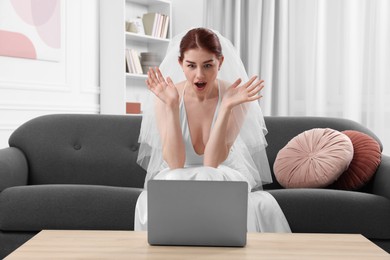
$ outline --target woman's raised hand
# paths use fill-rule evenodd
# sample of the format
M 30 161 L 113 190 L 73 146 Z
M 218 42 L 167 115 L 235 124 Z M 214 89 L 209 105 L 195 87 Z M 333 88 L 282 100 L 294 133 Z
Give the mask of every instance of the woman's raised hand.
M 227 90 L 224 95 L 222 103 L 230 108 L 246 102 L 254 101 L 259 99 L 263 96 L 259 95 L 259 93 L 264 87 L 264 80 L 260 80 L 256 81 L 257 76 L 253 76 L 250 80 L 241 86 L 240 87 L 241 79 L 236 80 Z
M 148 79 L 147 77 L 146 83 L 149 89 L 150 90 L 163 102 L 168 105 L 178 105 L 179 103 L 179 95 L 177 90 L 174 84 L 171 79 L 172 78 L 167 77 L 167 79 L 164 78 L 160 70 L 156 67 L 155 69 L 151 68 L 149 70 L 147 74 L 148 74 Z

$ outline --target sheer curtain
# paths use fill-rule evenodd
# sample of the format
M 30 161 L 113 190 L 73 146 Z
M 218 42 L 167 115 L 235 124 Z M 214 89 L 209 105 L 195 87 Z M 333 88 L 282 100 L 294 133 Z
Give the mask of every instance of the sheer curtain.
M 390 1 L 384 0 L 231 0 L 205 1 L 205 25 L 218 31 L 230 38 L 239 51 L 249 74 L 260 75 L 266 82 L 266 87 L 261 104 L 266 115 L 296 115 L 340 117 L 354 120 L 366 126 L 379 136 L 384 146 L 384 153 L 390 155 Z

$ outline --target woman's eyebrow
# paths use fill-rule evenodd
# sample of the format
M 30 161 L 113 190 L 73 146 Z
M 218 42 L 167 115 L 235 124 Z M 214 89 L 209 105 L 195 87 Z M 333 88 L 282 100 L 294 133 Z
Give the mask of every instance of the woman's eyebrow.
M 211 59 L 210 60 L 204 61 L 203 64 L 212 62 L 215 60 Z M 192 61 L 186 60 L 185 62 L 192 64 L 196 64 L 197 63 Z

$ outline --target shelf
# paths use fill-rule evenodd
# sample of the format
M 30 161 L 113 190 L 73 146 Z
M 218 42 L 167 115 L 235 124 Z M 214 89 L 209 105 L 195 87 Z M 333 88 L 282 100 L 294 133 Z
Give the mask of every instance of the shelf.
M 170 41 L 170 39 L 160 38 L 153 37 L 148 35 L 144 35 L 130 32 L 126 32 L 125 34 L 126 36 L 126 40 L 131 40 L 136 41 L 142 43 L 167 43 L 167 45 Z
M 161 3 L 164 4 L 171 4 L 171 1 L 169 0 L 126 0 L 126 2 L 136 3 L 142 5 L 148 5 Z
M 133 49 L 139 54 L 146 52 L 157 54 L 161 60 L 164 56 L 170 42 L 172 31 L 172 4 L 170 0 L 124 0 L 120 1 L 104 0 L 99 0 L 100 5 L 99 8 L 101 13 L 100 22 L 100 41 L 101 63 L 100 78 L 101 92 L 100 99 L 101 101 L 101 114 L 126 114 L 126 103 L 131 102 L 138 102 L 142 104 L 148 101 L 147 98 L 150 94 L 146 84 L 147 75 L 141 74 L 125 73 L 126 61 L 126 49 Z M 161 38 L 129 32 L 126 32 L 126 21 L 130 21 L 138 17 L 142 17 L 146 13 L 159 13 L 170 17 L 169 21 L 168 38 Z
M 142 117 L 143 115 L 143 113 L 137 114 L 130 114 L 126 113 L 125 116 L 134 117 Z
M 145 80 L 147 79 L 147 75 L 145 74 L 136 74 L 126 73 L 126 77 L 130 79 Z

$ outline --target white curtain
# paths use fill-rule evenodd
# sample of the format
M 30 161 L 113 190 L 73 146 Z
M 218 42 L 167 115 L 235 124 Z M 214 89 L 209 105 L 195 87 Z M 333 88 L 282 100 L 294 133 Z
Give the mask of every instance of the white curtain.
M 249 75 L 258 75 L 266 81 L 266 87 L 261 104 L 265 115 L 316 116 L 324 116 L 348 118 L 363 124 L 377 134 L 384 146 L 384 153 L 390 154 L 390 0 L 238 0 L 205 0 L 205 25 L 219 31 L 231 40 L 239 51 Z

